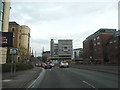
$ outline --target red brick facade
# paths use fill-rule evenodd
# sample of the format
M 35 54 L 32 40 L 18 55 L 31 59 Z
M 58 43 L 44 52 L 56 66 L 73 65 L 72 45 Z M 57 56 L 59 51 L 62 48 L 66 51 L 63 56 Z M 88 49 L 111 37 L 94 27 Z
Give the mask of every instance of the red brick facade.
M 113 60 L 109 60 L 108 58 L 108 54 L 110 58 L 110 54 L 108 53 L 110 49 L 109 48 L 110 46 L 107 47 L 107 43 L 110 38 L 112 37 L 116 30 L 117 29 L 101 29 L 97 31 L 93 34 L 86 38 L 87 39 L 83 41 L 83 46 L 84 60 L 86 62 L 98 62 L 102 63 L 104 62 L 113 61 L 114 59 Z M 111 48 L 112 50 L 112 47 Z
M 119 30 L 117 35 L 112 35 L 114 36 L 110 38 L 107 43 L 106 50 L 106 55 L 107 53 L 106 57 L 110 63 L 111 62 L 115 63 L 118 62 L 116 63 L 120 62 L 120 32 Z

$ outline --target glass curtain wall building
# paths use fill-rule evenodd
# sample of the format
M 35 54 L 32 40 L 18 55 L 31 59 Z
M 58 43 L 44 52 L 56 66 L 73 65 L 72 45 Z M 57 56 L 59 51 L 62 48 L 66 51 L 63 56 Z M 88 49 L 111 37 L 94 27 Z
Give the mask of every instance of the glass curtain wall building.
M 0 33 L 2 30 L 2 22 L 3 10 L 3 0 L 0 0 Z

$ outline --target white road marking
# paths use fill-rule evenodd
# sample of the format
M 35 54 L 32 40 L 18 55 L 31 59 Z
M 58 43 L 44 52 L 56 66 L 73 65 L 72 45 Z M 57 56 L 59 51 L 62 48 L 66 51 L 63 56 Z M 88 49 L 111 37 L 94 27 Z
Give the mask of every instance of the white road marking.
M 13 80 L 7 79 L 9 80 L 1 80 L 4 82 L 8 82 Z
M 38 79 L 40 84 L 41 83 L 43 79 L 46 72 L 47 71 L 43 68 L 42 67 L 42 71 L 36 80 L 34 80 L 30 86 L 27 88 L 34 88 L 36 83 L 37 83 Z
M 97 90 L 94 86 L 85 81 L 81 81 L 84 83 L 85 83 L 93 88 Z

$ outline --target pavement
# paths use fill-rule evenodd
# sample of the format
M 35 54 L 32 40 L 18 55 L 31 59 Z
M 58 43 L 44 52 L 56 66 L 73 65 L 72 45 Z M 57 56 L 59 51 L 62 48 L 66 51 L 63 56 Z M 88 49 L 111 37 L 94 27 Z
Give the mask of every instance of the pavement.
M 4 73 L 2 73 L 2 86 L 3 90 L 5 88 L 26 88 L 41 74 L 39 73 L 43 70 L 39 67 L 34 67 L 34 68 L 29 70 L 19 71 L 14 74 L 15 73 L 11 74 L 10 72 Z

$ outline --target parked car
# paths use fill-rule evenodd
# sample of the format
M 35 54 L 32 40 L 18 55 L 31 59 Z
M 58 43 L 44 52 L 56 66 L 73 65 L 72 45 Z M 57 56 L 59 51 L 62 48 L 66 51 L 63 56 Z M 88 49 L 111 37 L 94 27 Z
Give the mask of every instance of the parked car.
M 58 67 L 63 68 L 69 68 L 69 66 L 68 62 L 64 61 L 62 61 L 61 63 L 60 61 L 60 66 Z

